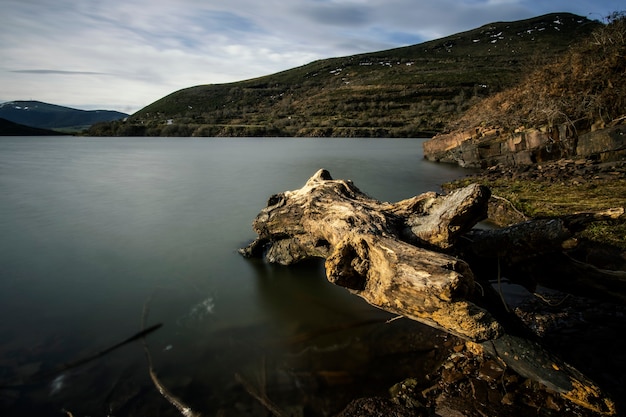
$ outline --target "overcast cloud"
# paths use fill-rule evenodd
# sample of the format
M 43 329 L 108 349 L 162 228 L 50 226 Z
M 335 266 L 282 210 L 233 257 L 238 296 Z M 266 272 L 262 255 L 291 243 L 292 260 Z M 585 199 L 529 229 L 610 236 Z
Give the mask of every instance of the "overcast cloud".
M 0 18 L 0 102 L 30 99 L 85 109 L 111 109 L 131 113 L 176 90 L 196 85 L 237 81 L 269 74 L 308 63 L 313 60 L 375 51 L 423 42 L 477 27 L 491 22 L 518 20 L 553 12 L 569 12 L 599 20 L 613 12 L 625 9 L 620 0 L 537 1 L 533 0 L 275 0 L 120 0 L 3 0 Z

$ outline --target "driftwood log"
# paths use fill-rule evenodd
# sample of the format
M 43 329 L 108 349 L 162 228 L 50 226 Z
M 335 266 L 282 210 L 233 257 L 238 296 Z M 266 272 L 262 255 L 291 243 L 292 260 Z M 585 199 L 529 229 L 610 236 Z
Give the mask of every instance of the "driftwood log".
M 266 208 L 255 219 L 253 226 L 259 237 L 241 253 L 248 256 L 265 254 L 266 259 L 271 262 L 287 265 L 312 257 L 324 257 L 327 277 L 333 283 L 351 290 L 371 304 L 476 342 L 493 339 L 503 334 L 503 330 L 496 320 L 484 309 L 469 301 L 477 290 L 471 270 L 465 262 L 452 256 L 413 245 L 409 241 L 435 245 L 445 248 L 450 247 L 455 237 L 483 217 L 489 190 L 478 185 L 467 187 L 445 198 L 429 193 L 393 204 L 376 201 L 362 192 L 350 181 L 333 180 L 327 171 L 321 169 L 299 190 L 285 192 L 271 197 Z M 454 204 L 445 204 L 448 199 Z
M 372 305 L 445 331 L 483 347 L 485 351 L 499 358 L 522 375 L 540 382 L 578 404 L 607 415 L 615 413 L 613 403 L 604 397 L 600 389 L 579 372 L 551 355 L 535 342 L 510 333 L 497 314 L 492 314 L 483 296 L 488 283 L 478 284 L 468 263 L 451 254 L 455 244 L 478 222 L 486 217 L 490 190 L 476 183 L 443 196 L 432 192 L 394 203 L 381 202 L 369 197 L 348 180 L 334 180 L 326 170 L 320 170 L 300 189 L 273 195 L 252 224 L 258 238 L 240 252 L 247 257 L 265 257 L 269 262 L 289 265 L 313 257 L 324 258 L 327 278 L 331 282 L 346 288 Z M 493 247 L 478 238 L 477 251 L 490 251 Z M 567 234 L 556 231 L 550 242 L 567 239 Z M 494 249 L 498 255 L 502 245 L 495 245 Z

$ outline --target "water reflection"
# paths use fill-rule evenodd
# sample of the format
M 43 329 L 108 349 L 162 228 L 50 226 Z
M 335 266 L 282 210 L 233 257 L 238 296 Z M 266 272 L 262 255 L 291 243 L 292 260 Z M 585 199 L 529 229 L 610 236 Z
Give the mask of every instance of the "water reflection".
M 272 349 L 266 351 L 256 371 L 250 370 L 254 375 L 263 375 L 267 396 L 294 415 L 329 415 L 339 412 L 351 399 L 371 395 L 384 396 L 392 384 L 410 376 L 424 375 L 438 363 L 446 336 L 409 320 L 392 320 L 393 316 L 369 305 L 343 288 L 334 286 L 324 279 L 323 262 L 309 261 L 288 268 L 266 264 L 258 260 L 253 260 L 258 276 L 259 293 L 264 297 L 268 309 L 273 312 L 273 321 L 281 323 L 281 339 L 271 345 Z
M 170 416 L 179 413 L 160 396 L 149 377 L 146 358 L 140 343 L 130 344 L 91 363 L 33 385 L 30 376 L 99 351 L 140 330 L 143 305 L 151 299 L 147 323 L 164 323 L 163 328 L 147 337 L 156 375 L 174 394 L 207 415 L 268 415 L 264 406 L 249 391 L 250 387 L 293 415 L 324 415 L 337 410 L 350 396 L 382 392 L 404 375 L 426 369 L 437 357 L 443 336 L 407 319 L 386 323 L 390 316 L 325 280 L 322 262 L 310 262 L 287 268 L 246 260 L 235 252 L 254 236 L 249 224 L 271 194 L 299 187 L 320 168 L 329 169 L 333 177 L 351 179 L 361 189 L 379 200 L 395 201 L 438 188 L 440 183 L 466 173 L 453 167 L 423 162 L 420 140 L 340 140 L 253 138 L 229 139 L 69 138 L 0 138 L 0 315 L 6 319 L 0 322 L 0 385 L 22 384 L 14 389 L 0 389 L 0 416 L 58 416 L 64 408 L 75 416 Z

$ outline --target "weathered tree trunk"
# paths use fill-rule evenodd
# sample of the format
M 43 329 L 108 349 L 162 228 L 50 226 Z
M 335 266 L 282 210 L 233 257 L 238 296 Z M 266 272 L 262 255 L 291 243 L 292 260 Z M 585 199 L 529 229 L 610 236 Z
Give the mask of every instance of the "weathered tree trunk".
M 244 256 L 265 256 L 268 261 L 287 265 L 312 257 L 326 258 L 326 273 L 329 281 L 346 288 L 375 306 L 421 322 L 479 344 L 525 376 L 531 377 L 582 405 L 607 414 L 615 413 L 611 402 L 603 397 L 600 390 L 576 370 L 555 359 L 539 346 L 529 341 L 508 335 L 503 327 L 489 311 L 475 303 L 482 289 L 476 282 L 468 264 L 463 260 L 442 252 L 453 247 L 457 239 L 486 216 L 489 190 L 485 187 L 474 184 L 445 195 L 428 193 L 395 203 L 380 202 L 367 196 L 349 181 L 332 179 L 328 171 L 320 170 L 300 189 L 273 195 L 254 221 L 253 226 L 259 238 L 240 251 Z M 554 230 L 547 223 L 519 234 L 529 236 L 530 242 L 506 242 L 506 236 L 499 237 L 494 245 L 487 241 L 476 246 L 476 250 L 498 254 L 505 243 L 510 247 L 520 246 L 533 251 L 534 234 L 550 234 L 546 240 L 548 248 L 567 237 L 556 220 Z
M 477 185 L 467 187 L 444 197 L 429 193 L 393 204 L 376 201 L 363 193 L 349 181 L 333 180 L 327 171 L 321 169 L 299 190 L 285 192 L 271 197 L 266 208 L 256 217 L 253 227 L 260 237 L 241 252 L 248 256 L 265 254 L 268 261 L 287 265 L 311 257 L 326 257 L 326 274 L 331 282 L 349 289 L 373 305 L 427 324 L 472 341 L 479 342 L 495 338 L 502 334 L 502 328 L 488 312 L 471 301 L 476 289 L 471 270 L 465 262 L 449 255 L 418 247 L 404 241 L 408 240 L 445 248 L 450 247 L 457 236 L 484 216 L 489 190 Z

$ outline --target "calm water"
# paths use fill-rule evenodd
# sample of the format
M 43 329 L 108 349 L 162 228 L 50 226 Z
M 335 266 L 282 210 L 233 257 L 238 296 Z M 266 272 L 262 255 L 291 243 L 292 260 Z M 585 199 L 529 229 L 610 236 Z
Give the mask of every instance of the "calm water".
M 0 137 L 0 374 L 0 415 L 59 415 L 64 408 L 75 416 L 136 415 L 181 415 L 154 390 L 141 343 L 137 341 L 79 367 L 56 373 L 59 367 L 106 349 L 140 331 L 142 316 L 151 324 L 165 324 L 147 338 L 157 375 L 174 394 L 205 415 L 266 415 L 266 411 L 251 393 L 252 387 L 294 415 L 329 415 L 350 395 L 371 393 L 390 382 L 384 378 L 403 377 L 382 366 L 381 340 L 391 341 L 408 326 L 424 332 L 414 342 L 428 351 L 439 335 L 400 320 L 381 325 L 389 316 L 326 282 L 321 262 L 286 268 L 244 259 L 236 251 L 255 237 L 250 224 L 272 194 L 301 187 L 319 168 L 327 168 L 334 178 L 352 179 L 361 190 L 380 200 L 395 201 L 427 191 L 439 191 L 440 183 L 466 175 L 467 171 L 423 161 L 420 140 L 242 138 L 238 139 L 188 138 L 27 138 Z

